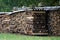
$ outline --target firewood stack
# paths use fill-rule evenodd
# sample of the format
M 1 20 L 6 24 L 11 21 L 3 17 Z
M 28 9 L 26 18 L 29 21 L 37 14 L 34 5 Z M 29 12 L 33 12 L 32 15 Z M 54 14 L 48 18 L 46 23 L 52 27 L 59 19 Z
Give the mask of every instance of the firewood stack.
M 50 28 L 52 35 L 60 35 L 60 12 L 58 11 L 51 11 L 49 14 L 49 25 L 48 25 Z
M 25 13 L 27 12 L 18 12 L 20 13 L 16 13 L 9 15 L 7 15 L 3 14 L 5 15 L 0 15 L 0 32 L 4 32 L 17 33 L 25 33 L 26 34 L 30 32 L 28 31 L 32 32 L 29 30 L 32 25 L 28 24 L 29 21 L 27 21 L 27 17 L 30 16 Z
M 35 11 L 35 12 L 31 11 L 31 12 L 17 12 L 17 13 L 13 13 L 9 15 L 5 15 L 4 13 L 3 15 L 0 15 L 0 32 L 9 32 L 9 33 L 24 33 L 24 34 L 33 34 L 33 33 L 48 33 L 48 31 L 52 33 L 52 35 L 60 35 L 60 12 L 59 11 L 49 11 L 48 16 L 46 16 L 46 11 L 42 11 L 40 12 L 40 11 Z M 46 17 L 48 17 L 48 21 L 47 21 L 47 18 Z M 47 25 L 47 22 L 48 22 L 48 25 Z M 49 16 L 49 17 L 48 16 Z M 48 27 L 47 27 L 48 26 Z
M 5 15 L 0 15 L 0 33 L 2 30 L 2 22 L 4 19 Z
M 11 21 L 10 25 L 12 25 L 10 28 L 12 28 L 12 30 L 13 32 L 18 33 L 25 33 L 25 24 L 26 26 L 25 17 L 25 12 L 21 13 L 13 14 L 11 15 L 11 19 L 10 23 Z M 13 25 L 14 25 L 14 27 L 12 27 Z
M 11 30 L 11 31 L 17 33 L 15 32 L 21 33 L 28 34 L 32 33 L 33 24 L 29 18 L 30 17 L 32 17 L 32 13 L 31 15 L 28 11 L 28 13 L 24 12 L 20 12 L 22 13 L 18 13 L 10 15 L 11 17 L 10 16 L 11 21 L 10 19 L 10 24 L 9 25 L 11 26 L 9 26 Z M 30 24 L 29 22 L 30 20 Z M 13 26 L 13 27 L 12 28 L 12 26 Z
M 31 12 L 27 12 L 25 20 L 27 21 L 25 21 L 26 23 L 26 28 L 27 34 L 32 34 L 34 29 L 33 26 L 33 21 L 34 17 L 32 15 L 34 14 Z
M 46 35 L 48 35 L 48 28 L 47 30 L 46 21 L 46 14 L 44 10 L 43 12 L 38 13 L 40 12 L 34 13 L 34 23 L 33 23 L 35 31 L 34 29 L 34 33 L 42 33 L 40 35 L 43 33 L 47 33 Z M 42 34 L 44 35 L 46 34 Z
M 24 16 L 22 16 L 26 14 L 22 13 L 24 14 L 20 13 L 14 13 L 16 14 L 6 15 L 0 15 L 0 32 L 8 32 L 12 33 L 17 32 L 15 33 L 20 32 L 22 32 L 20 30 L 24 31 L 24 29 L 22 29 L 22 26 L 24 27 L 25 25 L 26 24 L 22 21 L 25 21 Z M 24 25 L 22 25 L 22 24 L 23 24 Z

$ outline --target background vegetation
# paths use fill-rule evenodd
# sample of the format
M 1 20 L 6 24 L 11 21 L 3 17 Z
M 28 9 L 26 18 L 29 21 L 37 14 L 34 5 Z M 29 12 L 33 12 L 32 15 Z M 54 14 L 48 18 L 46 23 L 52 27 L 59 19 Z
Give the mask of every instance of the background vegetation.
M 10 11 L 13 7 L 17 7 L 26 6 L 31 6 L 29 7 L 34 6 L 58 6 L 59 4 L 59 0 L 0 0 L 0 11 Z

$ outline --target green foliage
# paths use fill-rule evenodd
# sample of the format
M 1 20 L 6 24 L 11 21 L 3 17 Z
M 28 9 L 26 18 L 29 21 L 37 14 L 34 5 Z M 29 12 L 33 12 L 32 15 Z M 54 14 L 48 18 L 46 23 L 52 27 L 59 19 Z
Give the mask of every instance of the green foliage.
M 12 7 L 17 6 L 17 7 L 26 6 L 38 6 L 39 3 L 43 4 L 40 6 L 58 6 L 59 5 L 58 1 L 59 3 L 59 0 L 0 0 L 0 11 L 8 11 L 12 9 Z

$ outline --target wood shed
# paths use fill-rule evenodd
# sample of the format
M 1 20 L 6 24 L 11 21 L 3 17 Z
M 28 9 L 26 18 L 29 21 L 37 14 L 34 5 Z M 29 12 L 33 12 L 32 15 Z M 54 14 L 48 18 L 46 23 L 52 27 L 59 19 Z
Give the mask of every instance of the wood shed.
M 55 6 L 53 7 L 36 7 L 31 9 L 33 10 L 26 10 L 28 9 L 21 11 L 9 12 L 8 16 L 6 11 L 6 14 L 0 14 L 0 32 L 14 33 L 19 33 L 33 35 L 60 35 L 60 6 Z

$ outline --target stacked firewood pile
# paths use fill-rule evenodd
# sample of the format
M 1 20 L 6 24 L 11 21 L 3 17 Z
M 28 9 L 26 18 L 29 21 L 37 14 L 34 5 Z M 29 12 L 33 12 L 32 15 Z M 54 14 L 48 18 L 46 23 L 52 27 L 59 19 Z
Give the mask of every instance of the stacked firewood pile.
M 25 21 L 26 15 L 24 11 L 23 13 L 19 13 L 10 15 L 11 17 L 9 18 L 11 18 L 9 26 L 11 30 L 9 30 L 15 33 L 26 33 L 26 19 Z
M 24 33 L 24 34 L 33 34 L 33 33 L 48 33 L 48 31 L 52 33 L 52 35 L 60 35 L 60 12 L 59 11 L 51 11 L 48 13 L 48 16 L 46 16 L 46 13 L 45 12 L 40 12 L 40 11 L 37 12 L 36 10 L 35 13 L 34 12 L 17 12 L 17 13 L 13 13 L 9 15 L 5 15 L 4 13 L 3 15 L 0 15 L 0 32 L 9 32 L 9 33 Z M 47 21 L 47 18 L 46 17 L 48 17 L 48 21 Z M 48 25 L 47 25 L 47 22 L 48 22 Z M 48 16 L 49 16 L 49 17 Z
M 9 22 L 5 22 L 10 20 L 9 17 L 8 17 L 5 15 L 0 15 L 0 33 L 2 30 L 2 32 L 6 29 L 4 28 L 9 26 L 8 25 Z M 6 19 L 6 17 L 7 17 L 7 18 Z M 8 20 L 7 21 L 7 19 L 8 19 Z M 6 24 L 7 24 L 7 25 L 6 26 Z
M 51 11 L 49 14 L 49 25 L 48 25 L 50 28 L 52 35 L 60 35 L 60 12 L 58 11 Z
M 29 23 L 28 23 L 29 21 L 28 21 L 29 19 L 27 17 L 29 17 L 29 14 L 26 14 L 26 12 L 19 12 L 19 13 L 11 14 L 11 15 L 0 15 L 0 32 L 10 32 L 10 33 L 25 33 L 26 34 L 29 33 L 29 31 L 32 32 L 32 31 L 30 31 L 31 29 L 30 28 L 32 27 L 32 25 L 29 25 Z M 29 30 L 30 29 L 30 30 Z
M 46 26 L 46 13 L 35 13 L 34 16 L 34 22 L 33 26 L 34 24 L 34 30 L 35 28 L 34 32 L 36 33 L 48 33 L 48 30 Z M 44 35 L 45 34 L 43 34 L 43 35 Z
M 0 15 L 0 32 L 3 30 L 1 29 L 5 27 L 2 27 L 2 23 L 3 25 L 2 21 L 5 19 L 5 15 Z

